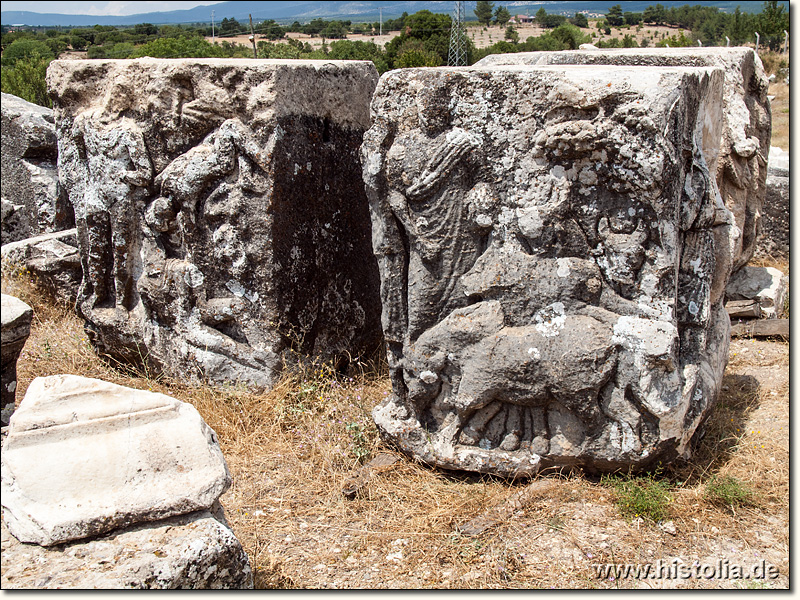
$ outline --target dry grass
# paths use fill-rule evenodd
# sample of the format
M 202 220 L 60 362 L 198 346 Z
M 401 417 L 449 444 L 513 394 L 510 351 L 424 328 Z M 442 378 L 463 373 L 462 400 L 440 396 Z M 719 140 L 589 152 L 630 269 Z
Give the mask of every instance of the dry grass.
M 790 93 L 789 86 L 781 80 L 776 80 L 770 84 L 769 91 L 769 95 L 775 96 L 771 102 L 772 114 L 772 132 L 771 145 L 778 147 L 789 153 L 790 109 Z
M 765 585 L 788 588 L 789 457 L 788 436 L 788 344 L 742 340 L 732 341 L 731 360 L 718 405 L 690 462 L 670 465 L 664 476 L 672 497 L 667 514 L 677 527 L 677 535 L 665 534 L 656 524 L 623 517 L 614 501 L 614 490 L 597 478 L 578 473 L 546 475 L 560 480 L 558 485 L 500 525 L 474 538 L 459 534 L 455 528 L 501 503 L 527 483 L 432 470 L 404 457 L 389 470 L 376 474 L 356 498 L 348 501 L 340 491 L 344 481 L 368 454 L 395 451 L 378 437 L 369 411 L 391 391 L 387 376 L 366 372 L 352 377 L 337 377 L 325 366 L 308 367 L 288 375 L 269 393 L 257 394 L 240 387 L 189 386 L 181 382 L 121 372 L 96 358 L 83 333 L 82 324 L 71 312 L 40 295 L 23 277 L 3 282 L 3 289 L 33 304 L 36 315 L 31 336 L 18 363 L 19 400 L 35 376 L 69 372 L 165 393 L 195 405 L 218 436 L 233 476 L 233 486 L 222 498 L 228 519 L 250 558 L 258 588 L 606 588 L 639 586 L 641 582 L 598 580 L 589 565 L 599 562 L 651 562 L 672 557 L 709 562 L 722 558 L 749 564 L 760 556 L 781 569 L 781 578 Z M 714 477 L 732 476 L 758 492 L 753 506 L 723 507 L 706 500 L 705 485 Z M 691 587 L 739 587 L 741 582 L 692 580 L 681 584 Z M 649 582 L 658 587 L 675 582 Z

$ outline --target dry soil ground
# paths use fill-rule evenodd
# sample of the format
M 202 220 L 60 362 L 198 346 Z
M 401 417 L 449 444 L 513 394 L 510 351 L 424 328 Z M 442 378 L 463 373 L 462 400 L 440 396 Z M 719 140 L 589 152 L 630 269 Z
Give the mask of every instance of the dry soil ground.
M 249 555 L 259 587 L 302 588 L 635 588 L 647 587 L 728 588 L 788 588 L 789 575 L 789 344 L 781 341 L 733 340 L 721 397 L 690 462 L 667 465 L 657 479 L 668 486 L 670 499 L 661 523 L 622 514 L 613 485 L 578 472 L 543 474 L 555 484 L 527 505 L 512 511 L 502 523 L 474 537 L 459 533 L 458 527 L 493 509 L 529 484 L 432 470 L 401 456 L 392 467 L 375 475 L 352 500 L 342 495 L 342 484 L 359 468 L 360 460 L 395 451 L 378 437 L 368 411 L 390 391 L 389 380 L 370 369 L 350 377 L 334 377 L 326 367 L 310 368 L 285 380 L 269 394 L 254 394 L 240 388 L 213 388 L 119 371 L 98 359 L 87 342 L 80 321 L 71 311 L 48 301 L 23 278 L 4 277 L 3 288 L 35 306 L 32 333 L 18 363 L 18 401 L 34 377 L 66 372 L 101 378 L 133 387 L 160 391 L 194 404 L 217 433 L 234 479 L 232 488 L 222 497 L 227 516 Z M 599 563 L 670 564 L 679 559 L 687 564 L 716 565 L 721 560 L 748 568 L 762 560 L 780 570 L 776 579 L 647 579 L 598 577 L 592 566 Z M 712 503 L 705 494 L 712 477 L 732 476 L 753 492 L 750 503 L 729 507 Z

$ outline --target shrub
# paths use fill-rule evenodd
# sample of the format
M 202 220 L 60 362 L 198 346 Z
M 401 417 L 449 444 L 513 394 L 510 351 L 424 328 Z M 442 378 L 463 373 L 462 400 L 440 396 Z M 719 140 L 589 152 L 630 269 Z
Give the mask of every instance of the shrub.
M 712 504 L 729 508 L 733 508 L 752 504 L 753 500 L 753 494 L 747 486 L 735 477 L 731 476 L 718 477 L 715 475 L 710 478 L 705 487 L 704 498 Z
M 50 60 L 39 57 L 16 60 L 13 66 L 3 66 L 0 72 L 0 87 L 3 92 L 17 96 L 35 104 L 51 108 L 52 102 L 48 95 L 45 77 Z
M 616 476 L 605 476 L 602 481 L 611 488 L 615 497 L 615 501 L 622 515 L 629 517 L 640 517 L 655 522 L 663 520 L 668 514 L 668 506 L 671 499 L 667 481 L 656 479 L 654 474 L 642 477 Z

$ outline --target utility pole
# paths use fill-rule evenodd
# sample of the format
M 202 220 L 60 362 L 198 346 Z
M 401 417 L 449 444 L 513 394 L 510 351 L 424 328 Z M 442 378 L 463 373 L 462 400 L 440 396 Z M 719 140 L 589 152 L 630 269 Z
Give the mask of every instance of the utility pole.
M 756 43 L 755 50 L 757 54 L 758 50 L 758 49 L 760 41 L 760 35 L 758 32 L 754 32 L 756 37 Z
M 466 34 L 464 28 L 464 22 L 465 10 L 463 1 L 457 0 L 455 3 L 453 16 L 451 26 L 451 31 L 448 58 L 448 66 L 467 66 L 467 43 Z
M 730 45 L 730 38 L 727 36 L 725 36 L 726 42 L 726 47 L 729 47 Z
M 254 59 L 257 59 L 257 55 L 255 37 L 252 20 L 252 16 L 250 13 L 249 18 L 250 28 L 251 34 L 250 39 L 253 45 Z
M 785 39 L 784 42 L 782 54 L 786 54 L 788 41 L 788 35 L 789 37 L 788 31 L 784 30 Z
M 697 42 L 698 46 L 701 47 L 702 47 L 702 43 L 701 40 L 698 39 Z
M 380 20 L 379 31 L 379 35 L 383 36 L 382 35 L 382 7 L 380 7 L 379 10 Z
M 216 43 L 215 38 L 215 21 L 214 23 L 215 12 L 213 9 L 211 13 L 212 23 L 212 41 L 214 44 Z

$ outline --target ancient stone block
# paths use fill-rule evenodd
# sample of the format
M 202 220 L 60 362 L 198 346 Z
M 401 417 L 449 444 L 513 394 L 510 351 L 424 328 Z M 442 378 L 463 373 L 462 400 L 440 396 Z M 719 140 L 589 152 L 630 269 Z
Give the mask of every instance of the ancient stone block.
M 274 382 L 287 350 L 340 362 L 380 347 L 378 276 L 371 250 L 369 219 L 357 152 L 369 120 L 369 103 L 378 75 L 370 61 L 165 60 L 140 59 L 128 61 L 54 61 L 47 72 L 56 115 L 61 178 L 74 203 L 84 277 L 77 307 L 97 348 L 121 361 L 147 361 L 173 375 L 269 386 Z
M 18 272 L 24 271 L 32 275 L 40 288 L 49 292 L 54 298 L 74 305 L 82 279 L 82 270 L 77 241 L 77 230 L 73 228 L 4 244 L 0 250 L 4 272 L 13 275 Z
M 2 496 L 3 518 L 11 533 L 21 541 L 47 546 L 97 535 L 138 523 L 152 521 L 209 508 L 230 485 L 230 476 L 215 435 L 192 406 L 161 394 L 138 390 L 69 374 L 34 379 L 10 422 L 9 431 L 2 452 Z
M 383 74 L 373 100 L 374 123 L 362 145 L 362 162 L 373 221 L 373 242 L 381 274 L 382 316 L 394 393 L 372 413 L 380 431 L 405 451 L 434 466 L 524 476 L 550 466 L 579 465 L 598 470 L 643 466 L 689 452 L 691 438 L 716 399 L 727 358 L 730 326 L 723 304 L 732 250 L 729 240 L 733 217 L 721 202 L 713 173 L 723 122 L 723 70 L 716 68 L 502 66 L 486 68 L 408 69 Z
M 2 229 L 0 236 L 3 244 L 45 233 L 68 228 L 74 225 L 74 217 L 66 195 L 59 184 L 57 170 L 57 148 L 53 113 L 51 109 L 33 104 L 10 94 L 2 93 L 0 126 L 2 143 L 1 162 Z
M 763 267 L 745 266 L 732 276 L 726 289 L 727 300 L 733 301 L 756 300 L 759 305 L 762 318 L 778 318 L 784 315 L 784 307 L 788 290 L 788 277 L 778 269 L 770 267 Z
M 768 82 L 760 60 L 752 49 L 743 47 L 727 48 L 697 48 L 610 49 L 583 51 L 541 52 L 495 55 L 488 56 L 474 65 L 484 67 L 505 64 L 533 65 L 564 64 L 624 66 L 699 67 L 721 67 L 725 71 L 724 108 L 722 115 L 722 138 L 717 158 L 710 157 L 709 168 L 716 173 L 717 184 L 725 205 L 732 211 L 738 231 L 732 231 L 735 250 L 732 271 L 738 270 L 753 257 L 760 234 L 762 208 L 766 194 L 767 158 L 769 154 L 771 133 L 771 107 L 767 98 Z
M 789 170 L 789 155 L 776 147 L 771 147 L 770 150 L 766 183 L 766 196 L 762 209 L 761 230 L 754 256 L 760 258 L 767 258 L 788 260 L 790 256 L 790 193 Z
M 2 589 L 253 589 L 253 578 L 249 561 L 241 545 L 225 521 L 220 506 L 216 510 L 196 512 L 151 523 L 137 525 L 92 539 L 82 540 L 51 547 L 19 543 L 2 523 Z
M 24 302 L 10 295 L 2 294 L 2 308 L 0 317 L 2 321 L 0 349 L 0 358 L 2 362 L 2 380 L 0 384 L 0 423 L 4 427 L 9 424 L 9 420 L 15 409 L 15 402 L 17 382 L 16 377 L 16 366 L 18 358 L 29 336 L 33 312 L 32 308 Z

